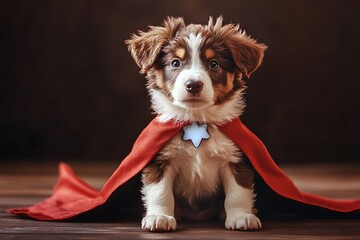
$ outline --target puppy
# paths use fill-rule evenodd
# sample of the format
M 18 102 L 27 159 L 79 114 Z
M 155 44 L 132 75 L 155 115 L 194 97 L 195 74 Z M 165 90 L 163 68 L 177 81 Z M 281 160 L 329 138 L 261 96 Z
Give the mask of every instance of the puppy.
M 146 213 L 142 221 L 142 228 L 152 231 L 164 231 L 175 230 L 179 219 L 195 220 L 212 219 L 225 210 L 225 228 L 235 230 L 255 230 L 261 228 L 261 222 L 254 214 L 253 172 L 251 166 L 242 159 L 241 150 L 214 126 L 225 123 L 241 115 L 245 106 L 243 94 L 246 87 L 243 78 L 248 78 L 261 64 L 266 46 L 258 43 L 246 35 L 237 25 L 231 24 L 223 25 L 221 16 L 214 21 L 210 16 L 208 25 L 186 24 L 182 18 L 168 17 L 161 26 L 151 26 L 147 32 L 140 31 L 125 42 L 133 58 L 147 79 L 147 87 L 151 97 L 152 107 L 158 116 L 158 121 L 165 122 L 171 121 L 176 122 L 184 121 L 194 123 L 192 127 L 204 129 L 196 144 L 191 136 L 187 139 L 185 129 L 170 140 L 143 171 L 142 178 L 143 185 L 142 192 Z

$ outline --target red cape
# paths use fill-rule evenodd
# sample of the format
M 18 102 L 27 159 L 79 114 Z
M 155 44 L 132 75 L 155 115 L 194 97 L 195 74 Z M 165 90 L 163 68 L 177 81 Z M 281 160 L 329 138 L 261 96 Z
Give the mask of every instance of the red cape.
M 125 183 L 139 173 L 153 158 L 163 145 L 182 129 L 187 123 L 159 123 L 156 118 L 142 131 L 135 143 L 131 152 L 122 162 L 100 191 L 96 190 L 78 178 L 68 165 L 61 163 L 59 167 L 60 175 L 52 196 L 39 203 L 29 207 L 9 209 L 7 212 L 17 215 L 25 216 L 39 220 L 67 220 L 88 212 L 106 203 L 114 192 Z M 338 213 L 343 213 L 358 212 L 360 208 L 360 200 L 335 200 L 322 197 L 301 192 L 274 162 L 263 143 L 248 129 L 242 123 L 238 118 L 226 124 L 217 127 L 222 132 L 237 145 L 241 148 L 264 183 L 275 193 L 280 196 L 301 205 L 320 208 Z M 257 193 L 257 198 L 265 198 L 259 193 Z

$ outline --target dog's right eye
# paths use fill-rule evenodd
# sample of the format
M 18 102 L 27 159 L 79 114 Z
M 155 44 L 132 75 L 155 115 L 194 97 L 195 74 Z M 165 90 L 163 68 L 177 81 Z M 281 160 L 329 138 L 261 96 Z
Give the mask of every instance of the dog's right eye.
M 171 62 L 171 67 L 174 69 L 179 68 L 181 65 L 181 61 L 178 59 L 173 59 Z

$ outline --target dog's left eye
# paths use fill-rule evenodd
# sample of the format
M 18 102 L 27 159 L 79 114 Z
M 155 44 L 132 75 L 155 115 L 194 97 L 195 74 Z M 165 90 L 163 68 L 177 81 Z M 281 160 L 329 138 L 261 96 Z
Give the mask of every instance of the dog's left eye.
M 212 59 L 209 63 L 209 67 L 213 70 L 217 70 L 219 66 L 218 62 L 217 61 L 213 59 L 213 61 Z

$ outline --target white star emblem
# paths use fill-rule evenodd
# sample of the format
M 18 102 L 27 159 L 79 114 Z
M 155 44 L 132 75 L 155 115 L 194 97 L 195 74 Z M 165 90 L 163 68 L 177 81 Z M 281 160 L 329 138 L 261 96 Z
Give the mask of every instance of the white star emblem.
M 191 140 L 195 148 L 197 148 L 200 146 L 202 139 L 206 139 L 206 140 L 210 138 L 210 136 L 207 130 L 208 125 L 206 124 L 199 125 L 195 122 L 190 125 L 188 125 L 183 128 L 184 132 L 183 138 L 182 138 L 184 141 L 189 140 Z

